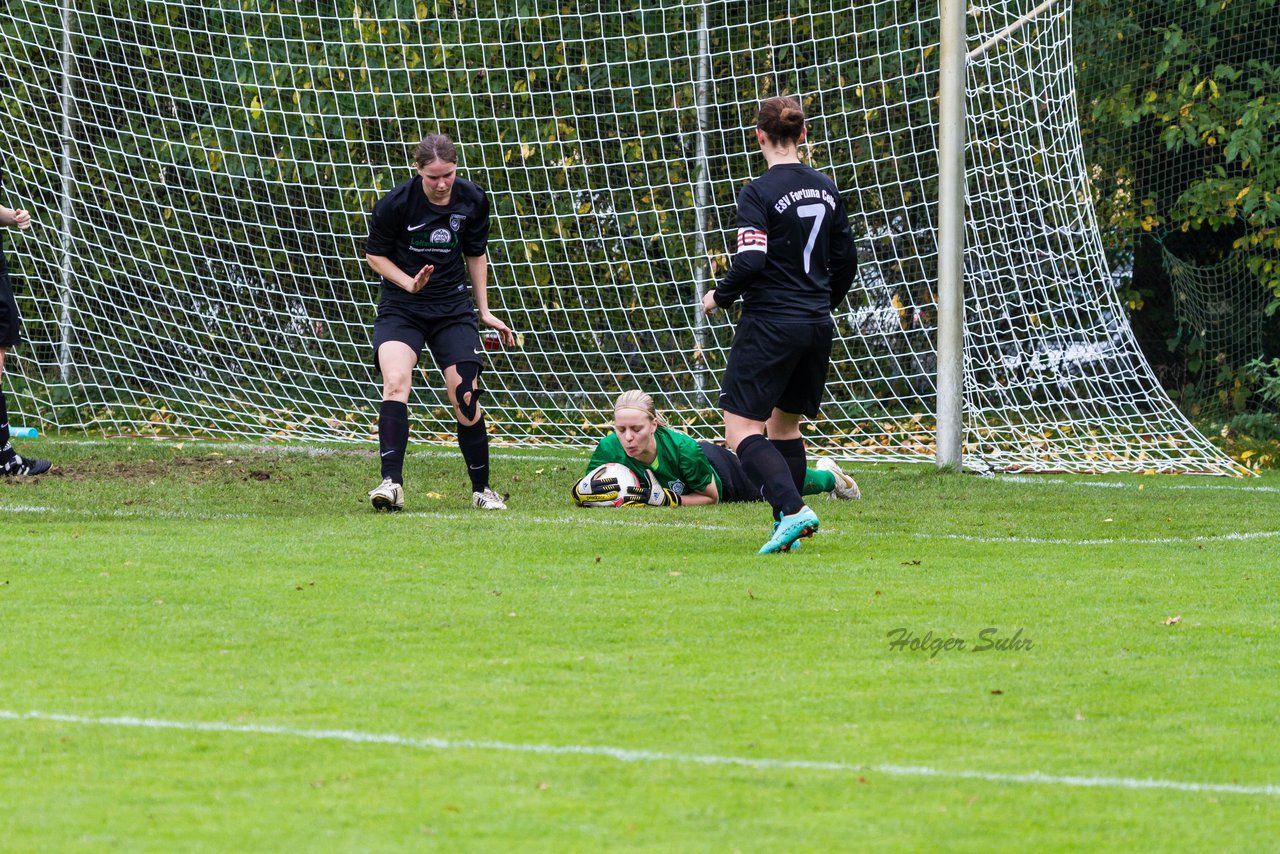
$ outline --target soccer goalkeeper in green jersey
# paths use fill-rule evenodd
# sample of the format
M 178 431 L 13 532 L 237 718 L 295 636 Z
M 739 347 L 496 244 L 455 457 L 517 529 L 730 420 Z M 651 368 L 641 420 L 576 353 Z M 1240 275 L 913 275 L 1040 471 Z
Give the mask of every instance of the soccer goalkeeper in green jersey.
M 587 472 L 605 463 L 616 462 L 627 466 L 637 475 L 642 485 L 630 503 L 660 506 L 703 505 L 724 502 L 754 502 L 763 500 L 761 486 L 747 475 L 736 455 L 711 442 L 699 441 L 666 426 L 658 414 L 651 396 L 638 389 L 620 394 L 614 406 L 614 432 L 600 441 L 587 467 Z M 823 458 L 805 475 L 804 494 L 829 493 L 834 499 L 851 500 L 861 497 L 857 483 L 828 458 Z

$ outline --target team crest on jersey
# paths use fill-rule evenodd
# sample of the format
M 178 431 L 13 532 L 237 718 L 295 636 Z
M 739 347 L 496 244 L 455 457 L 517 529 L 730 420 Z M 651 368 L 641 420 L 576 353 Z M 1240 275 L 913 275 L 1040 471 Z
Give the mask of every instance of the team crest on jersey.
M 675 495 L 682 496 L 685 490 L 685 486 L 683 482 L 679 480 L 672 480 L 669 484 L 669 488 Z
M 466 217 L 462 214 L 453 214 L 450 216 L 449 225 L 451 230 L 456 232 L 460 229 L 462 224 Z

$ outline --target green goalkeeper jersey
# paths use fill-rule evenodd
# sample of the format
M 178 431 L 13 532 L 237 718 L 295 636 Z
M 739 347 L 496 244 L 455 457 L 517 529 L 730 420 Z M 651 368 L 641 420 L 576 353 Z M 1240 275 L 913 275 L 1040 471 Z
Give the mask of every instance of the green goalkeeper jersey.
M 601 439 L 588 464 L 587 472 L 604 463 L 622 463 L 638 475 L 642 483 L 646 482 L 646 470 L 652 470 L 663 487 L 678 495 L 685 495 L 704 488 L 715 480 L 717 491 L 721 490 L 720 479 L 697 441 L 686 435 L 659 425 L 655 431 L 657 454 L 653 463 L 647 466 L 643 463 L 626 455 L 618 437 L 612 433 Z

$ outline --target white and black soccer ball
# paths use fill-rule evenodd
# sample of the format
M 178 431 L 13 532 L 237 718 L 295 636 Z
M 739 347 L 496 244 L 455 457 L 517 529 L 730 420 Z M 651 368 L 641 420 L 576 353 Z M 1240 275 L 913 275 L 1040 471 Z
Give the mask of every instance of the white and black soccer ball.
M 640 486 L 640 480 L 632 470 L 620 463 L 606 463 L 593 469 L 576 482 L 572 490 L 572 496 L 576 505 L 582 507 L 618 507 L 626 503 Z

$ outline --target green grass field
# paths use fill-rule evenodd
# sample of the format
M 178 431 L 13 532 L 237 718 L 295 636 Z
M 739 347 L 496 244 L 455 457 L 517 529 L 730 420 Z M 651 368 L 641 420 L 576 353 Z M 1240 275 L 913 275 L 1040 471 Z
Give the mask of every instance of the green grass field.
M 763 506 L 575 511 L 566 497 L 586 452 L 495 449 L 495 485 L 511 496 L 508 514 L 471 511 L 456 449 L 415 448 L 408 459 L 408 512 L 374 515 L 363 495 L 378 479 L 372 449 L 65 438 L 21 443 L 20 451 L 55 458 L 58 476 L 0 483 L 0 849 L 7 851 L 406 851 L 1269 850 L 1280 837 L 1279 590 L 1280 476 L 1243 481 L 1141 476 L 984 478 L 936 473 L 929 466 L 854 466 L 863 502 L 815 501 L 824 529 L 795 555 L 755 556 L 768 531 Z M 1019 647 L 978 651 L 985 636 Z M 926 648 L 893 647 L 912 636 Z

